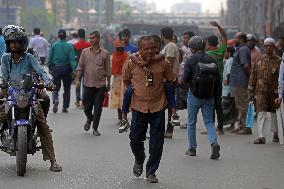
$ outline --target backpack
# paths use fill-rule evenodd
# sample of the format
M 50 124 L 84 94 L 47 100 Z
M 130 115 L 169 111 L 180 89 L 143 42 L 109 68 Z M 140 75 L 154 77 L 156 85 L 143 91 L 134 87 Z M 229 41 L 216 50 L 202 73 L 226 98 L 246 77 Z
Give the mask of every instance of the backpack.
M 217 74 L 219 74 L 218 67 L 216 63 L 215 62 L 209 63 L 203 63 L 199 61 L 199 62 L 195 64 L 194 75 L 193 73 L 193 78 L 190 84 L 190 90 L 193 95 L 198 98 L 203 99 L 209 99 L 214 97 L 215 92 L 215 88 L 217 80 Z

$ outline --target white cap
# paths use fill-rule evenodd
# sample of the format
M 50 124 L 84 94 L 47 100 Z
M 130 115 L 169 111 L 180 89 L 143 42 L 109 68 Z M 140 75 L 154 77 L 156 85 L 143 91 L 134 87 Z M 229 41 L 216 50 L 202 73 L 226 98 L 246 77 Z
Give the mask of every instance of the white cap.
M 272 38 L 266 38 L 264 41 L 264 45 L 268 43 L 272 43 L 275 44 L 276 43 L 274 39 Z

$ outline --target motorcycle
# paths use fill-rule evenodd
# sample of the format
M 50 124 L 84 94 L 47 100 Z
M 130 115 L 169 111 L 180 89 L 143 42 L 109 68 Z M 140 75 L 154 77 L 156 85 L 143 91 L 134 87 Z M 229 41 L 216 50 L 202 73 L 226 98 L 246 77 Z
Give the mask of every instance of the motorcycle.
M 11 78 L 6 85 L 6 87 L 0 86 L 3 88 L 7 88 L 7 98 L 0 99 L 5 105 L 5 113 L 7 118 L 6 122 L 2 123 L 0 130 L 0 140 L 3 146 L 0 146 L 1 150 L 7 153 L 11 156 L 16 156 L 16 167 L 18 176 L 23 176 L 26 172 L 27 155 L 30 154 L 34 155 L 38 151 L 42 148 L 38 144 L 38 137 L 36 129 L 36 125 L 35 116 L 38 110 L 38 103 L 43 100 L 36 98 L 36 89 L 44 89 L 44 84 L 38 84 L 33 82 L 33 77 L 28 74 L 22 75 Z

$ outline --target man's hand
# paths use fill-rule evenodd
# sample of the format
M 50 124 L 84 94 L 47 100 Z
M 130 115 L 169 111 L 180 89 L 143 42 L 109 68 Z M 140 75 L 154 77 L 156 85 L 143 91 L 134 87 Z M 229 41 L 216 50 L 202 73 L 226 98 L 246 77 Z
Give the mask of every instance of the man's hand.
M 78 80 L 76 76 L 75 83 L 76 87 L 79 88 L 81 84 L 80 80 L 79 79 Z
M 56 87 L 56 85 L 52 83 L 49 83 L 46 87 L 47 90 L 50 91 L 54 91 Z
M 106 87 L 107 87 L 107 92 L 109 92 L 111 87 L 109 83 Z
M 253 91 L 250 91 L 249 89 L 248 94 L 249 101 L 253 101 L 254 99 L 254 95 Z
M 44 91 L 44 89 L 36 88 L 36 92 L 35 90 L 36 95 L 41 95 Z
M 75 80 L 76 78 L 76 71 L 72 72 L 72 80 Z
M 216 27 L 220 26 L 219 25 L 216 21 L 212 21 L 210 22 L 211 26 Z
M 276 101 L 274 102 L 276 107 L 279 108 L 281 104 L 282 100 L 282 98 L 278 98 L 274 100 Z
M 228 86 L 229 85 L 228 80 L 224 80 L 223 84 L 225 85 L 223 86 Z

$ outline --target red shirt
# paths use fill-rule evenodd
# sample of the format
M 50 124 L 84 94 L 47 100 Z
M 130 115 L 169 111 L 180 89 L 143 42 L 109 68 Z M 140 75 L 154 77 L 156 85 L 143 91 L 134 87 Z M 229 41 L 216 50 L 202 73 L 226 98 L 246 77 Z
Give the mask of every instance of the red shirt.
M 80 40 L 74 44 L 74 47 L 76 51 L 81 51 L 86 48 L 90 47 L 92 45 L 90 43 L 84 40 Z
M 76 57 L 77 62 L 79 62 L 80 57 L 83 50 L 87 48 L 91 47 L 91 44 L 88 42 L 84 40 L 80 40 L 74 44 L 74 47 L 76 54 L 77 59 Z

